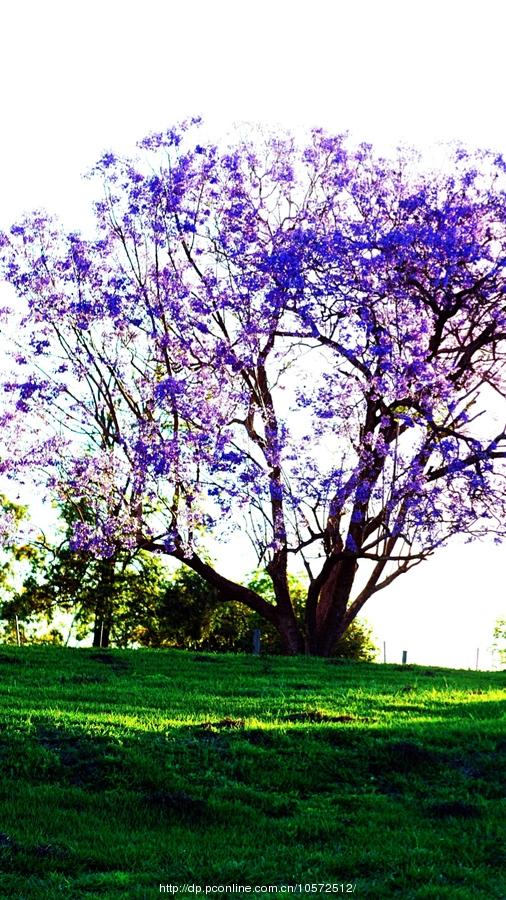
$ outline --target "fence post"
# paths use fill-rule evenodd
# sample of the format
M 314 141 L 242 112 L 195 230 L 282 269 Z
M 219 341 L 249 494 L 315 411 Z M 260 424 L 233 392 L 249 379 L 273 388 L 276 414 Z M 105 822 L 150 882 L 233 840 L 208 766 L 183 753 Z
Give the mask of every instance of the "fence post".
M 386 665 L 387 660 L 386 653 L 386 643 L 384 640 L 383 645 L 383 661 Z
M 479 668 L 479 648 L 477 648 L 476 655 L 476 670 L 480 669 Z
M 20 646 L 21 644 L 20 638 L 19 623 L 18 615 L 16 613 L 15 618 L 15 622 L 16 636 L 17 646 Z
M 403 650 L 402 653 L 402 664 L 406 664 L 407 662 L 407 650 Z
M 260 655 L 261 647 L 261 632 L 258 628 L 253 630 L 253 655 Z

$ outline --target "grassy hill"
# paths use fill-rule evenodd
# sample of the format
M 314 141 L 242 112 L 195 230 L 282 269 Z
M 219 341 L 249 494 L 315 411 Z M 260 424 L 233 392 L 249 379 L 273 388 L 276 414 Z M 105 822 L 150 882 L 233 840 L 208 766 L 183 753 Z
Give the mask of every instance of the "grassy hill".
M 506 770 L 506 737 L 501 713 L 506 695 L 506 674 L 314 660 L 200 655 L 175 651 L 97 651 L 45 647 L 15 648 L 0 646 L 0 896 L 15 898 L 153 898 L 177 885 L 181 894 L 229 884 L 271 887 L 269 893 L 287 893 L 284 885 L 300 885 L 297 893 L 352 893 L 358 897 L 492 900 L 506 897 L 503 775 Z

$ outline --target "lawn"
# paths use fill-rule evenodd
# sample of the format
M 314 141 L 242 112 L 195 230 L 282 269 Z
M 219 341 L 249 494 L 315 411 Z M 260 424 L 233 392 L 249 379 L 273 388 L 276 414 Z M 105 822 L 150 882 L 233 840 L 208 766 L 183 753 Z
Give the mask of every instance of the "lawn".
M 12 898 L 153 898 L 170 891 L 191 894 L 232 884 L 287 894 L 287 886 L 298 885 L 297 893 L 352 893 L 357 897 L 433 900 L 488 900 L 506 897 L 505 806 L 506 737 L 501 716 L 506 695 L 506 674 L 319 660 L 200 654 L 178 651 L 116 651 L 0 646 L 1 713 L 0 718 L 0 896 Z

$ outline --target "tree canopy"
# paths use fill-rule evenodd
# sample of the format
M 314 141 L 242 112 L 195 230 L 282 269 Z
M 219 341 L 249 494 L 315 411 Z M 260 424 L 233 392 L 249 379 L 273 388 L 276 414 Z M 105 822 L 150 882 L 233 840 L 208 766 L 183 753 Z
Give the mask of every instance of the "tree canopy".
M 140 141 L 138 158 L 124 159 L 107 152 L 90 173 L 101 185 L 94 237 L 68 232 L 44 213 L 32 214 L 0 237 L 4 276 L 14 287 L 18 300 L 8 318 L 13 347 L 13 371 L 4 381 L 2 470 L 12 478 L 35 477 L 65 503 L 85 503 L 93 516 L 74 522 L 73 545 L 106 558 L 120 548 L 140 548 L 176 557 L 208 581 L 226 601 L 240 601 L 277 627 L 287 652 L 327 655 L 370 597 L 421 561 L 454 534 L 504 536 L 506 428 L 480 416 L 488 391 L 504 397 L 506 164 L 499 155 L 453 147 L 437 170 L 430 170 L 413 150 L 400 150 L 387 160 L 365 145 L 315 129 L 303 143 L 288 135 L 248 134 L 223 147 L 204 141 L 194 121 Z M 206 536 L 246 528 L 272 581 L 275 603 L 228 578 L 205 561 Z M 294 613 L 287 574 L 289 557 L 302 560 L 309 579 L 303 628 Z

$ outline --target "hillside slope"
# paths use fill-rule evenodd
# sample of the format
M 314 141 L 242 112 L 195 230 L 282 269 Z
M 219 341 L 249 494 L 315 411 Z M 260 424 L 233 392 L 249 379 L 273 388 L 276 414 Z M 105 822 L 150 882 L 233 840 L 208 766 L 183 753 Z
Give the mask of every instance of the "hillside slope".
M 148 898 L 172 891 L 198 893 L 229 884 L 270 887 L 269 893 L 286 893 L 285 885 L 298 885 L 297 893 L 353 893 L 358 897 L 492 900 L 506 897 L 503 771 L 506 763 L 504 720 L 506 673 L 488 673 L 317 660 L 194 654 L 178 651 L 110 651 L 0 646 L 0 896 L 15 898 Z

